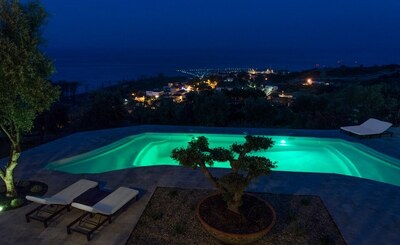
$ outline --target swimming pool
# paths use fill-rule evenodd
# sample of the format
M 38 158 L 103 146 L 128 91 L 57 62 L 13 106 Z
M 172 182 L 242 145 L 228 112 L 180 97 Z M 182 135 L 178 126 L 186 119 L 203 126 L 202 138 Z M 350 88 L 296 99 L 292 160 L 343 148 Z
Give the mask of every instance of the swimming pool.
M 278 162 L 278 167 L 273 170 L 279 171 L 307 172 L 316 173 L 331 173 L 364 178 L 400 186 L 400 160 L 385 155 L 360 144 L 338 139 L 280 136 L 267 136 L 272 138 L 275 142 L 274 146 L 269 150 L 256 153 L 255 155 L 264 156 Z M 129 168 L 162 165 L 179 165 L 176 161 L 170 158 L 171 151 L 176 147 L 186 147 L 188 142 L 194 137 L 205 136 L 209 139 L 210 147 L 229 147 L 233 142 L 244 143 L 244 135 L 210 134 L 166 133 L 144 133 L 127 137 L 105 146 L 86 153 L 50 163 L 46 166 L 48 169 L 76 174 L 81 173 L 100 173 Z M 228 168 L 229 162 L 218 162 L 213 167 Z

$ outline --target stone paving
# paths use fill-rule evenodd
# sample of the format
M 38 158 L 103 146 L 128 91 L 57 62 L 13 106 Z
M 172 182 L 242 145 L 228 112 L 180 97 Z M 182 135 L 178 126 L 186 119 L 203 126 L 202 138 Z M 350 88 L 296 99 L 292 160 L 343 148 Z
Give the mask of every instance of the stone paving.
M 111 224 L 106 225 L 93 239 L 89 244 L 124 244 L 128 238 L 156 187 L 160 186 L 198 188 L 212 188 L 200 171 L 170 166 L 147 167 L 121 170 L 99 174 L 69 174 L 47 170 L 43 168 L 49 162 L 95 149 L 127 136 L 143 132 L 189 132 L 218 133 L 282 135 L 339 138 L 360 143 L 397 158 L 400 158 L 400 128 L 390 129 L 395 133 L 394 137 L 386 137 L 360 140 L 341 133 L 337 130 L 305 130 L 271 129 L 215 128 L 162 126 L 146 126 L 141 126 L 77 133 L 29 150 L 25 151 L 21 158 L 21 163 L 16 172 L 17 178 L 24 179 L 28 178 L 45 182 L 49 185 L 48 194 L 53 194 L 79 179 L 84 178 L 106 181 L 108 187 L 129 186 L 141 190 L 140 199 L 132 205 Z M 248 190 L 258 192 L 264 192 L 319 195 L 325 204 L 348 244 L 397 244 L 400 240 L 400 187 L 363 179 L 331 174 L 296 173 L 275 171 L 271 175 L 263 177 L 253 182 Z M 78 234 L 67 235 L 66 226 L 82 213 L 78 210 L 73 210 L 57 219 L 45 230 L 40 222 L 25 223 L 24 214 L 36 206 L 32 203 L 26 207 L 0 214 L 0 230 L 1 244 L 87 244 L 85 236 Z M 214 173 L 218 175 L 228 171 L 223 169 L 213 169 Z

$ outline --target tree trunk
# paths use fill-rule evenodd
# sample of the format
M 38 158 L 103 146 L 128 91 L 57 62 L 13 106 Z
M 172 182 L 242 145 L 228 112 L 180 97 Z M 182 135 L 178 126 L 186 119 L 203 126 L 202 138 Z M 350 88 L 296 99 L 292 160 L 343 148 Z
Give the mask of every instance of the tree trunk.
M 232 199 L 227 202 L 228 209 L 233 212 L 239 214 L 240 214 L 239 208 L 241 207 L 242 203 L 243 189 L 240 189 L 233 193 L 233 195 Z
M 200 168 L 202 172 L 207 178 L 216 188 L 221 189 L 221 186 L 219 184 L 212 175 L 209 170 L 205 165 L 204 163 L 204 165 L 200 165 Z
M 4 181 L 6 188 L 6 196 L 9 197 L 15 197 L 17 194 L 14 183 L 13 171 L 6 171 L 6 175 L 5 176 Z
M 20 156 L 20 149 L 19 144 L 12 146 L 10 160 L 7 166 L 6 165 L 5 173 L 3 179 L 4 182 L 6 187 L 6 196 L 9 197 L 15 197 L 17 194 L 14 183 L 14 170 L 18 163 L 18 160 Z

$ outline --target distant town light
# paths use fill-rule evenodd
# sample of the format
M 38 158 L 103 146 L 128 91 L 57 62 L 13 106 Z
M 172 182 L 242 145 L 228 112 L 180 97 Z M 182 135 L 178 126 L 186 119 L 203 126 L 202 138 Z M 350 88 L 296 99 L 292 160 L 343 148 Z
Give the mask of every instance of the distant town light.
M 307 84 L 310 85 L 312 85 L 313 84 L 313 80 L 310 78 L 307 79 Z
M 0 212 L 4 210 L 4 207 L 2 206 L 0 206 Z
M 286 140 L 282 140 L 280 141 L 281 145 L 286 145 Z
M 281 94 L 277 95 L 281 98 L 289 98 L 289 99 L 293 98 L 293 95 L 291 95 L 285 94 L 283 90 L 282 90 Z
M 143 103 L 145 102 L 145 96 L 141 96 L 143 97 L 135 97 L 134 100 L 138 102 Z

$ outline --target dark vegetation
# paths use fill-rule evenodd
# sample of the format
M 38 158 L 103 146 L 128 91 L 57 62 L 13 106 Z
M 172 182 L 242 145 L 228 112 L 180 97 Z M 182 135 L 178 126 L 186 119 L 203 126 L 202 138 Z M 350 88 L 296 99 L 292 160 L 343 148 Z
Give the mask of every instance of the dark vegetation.
M 36 181 L 18 181 L 16 185 L 17 196 L 13 197 L 8 197 L 5 195 L 6 191 L 6 187 L 4 185 L 0 185 L 0 207 L 1 211 L 5 211 L 15 209 L 26 205 L 30 203 L 26 198 L 26 195 L 39 196 L 43 196 L 47 192 L 48 186 L 44 183 Z
M 122 112 L 123 98 L 129 98 L 129 91 L 133 89 L 133 84 L 137 88 L 148 82 L 153 88 L 157 83 L 162 84 L 161 79 L 140 81 L 127 84 L 125 89 L 120 87 L 99 92 L 87 97 L 92 98 L 107 93 L 107 99 L 93 99 L 89 100 L 83 113 L 87 116 L 71 122 L 77 128 L 84 126 L 85 129 L 90 129 L 137 124 L 161 124 L 180 125 L 248 127 L 275 127 L 321 129 L 334 129 L 344 125 L 360 123 L 371 117 L 389 121 L 396 125 L 400 124 L 400 72 L 385 73 L 387 70 L 392 71 L 396 66 L 386 66 L 384 67 L 356 68 L 347 68 L 343 67 L 322 72 L 318 70 L 292 73 L 288 75 L 272 75 L 270 85 L 277 85 L 280 89 L 295 95 L 290 105 L 267 99 L 264 93 L 260 90 L 244 87 L 244 82 L 235 85 L 234 89 L 230 91 L 204 90 L 200 92 L 193 92 L 186 97 L 186 101 L 182 103 L 175 103 L 169 98 L 159 100 L 154 107 L 132 106 L 130 114 Z M 298 82 L 293 82 L 310 76 L 331 82 L 332 86 L 315 86 L 309 87 L 303 86 Z M 167 78 L 163 80 L 165 84 L 171 79 Z M 375 71 L 379 71 L 381 75 L 377 76 Z M 370 74 L 375 74 L 371 79 Z M 365 74 L 369 75 L 361 79 Z
M 398 65 L 362 67 L 341 67 L 333 69 L 316 69 L 290 73 L 281 73 L 269 75 L 267 84 L 280 87 L 278 92 L 284 91 L 295 96 L 289 105 L 272 99 L 268 100 L 262 91 L 247 86 L 248 82 L 245 78 L 245 74 L 238 74 L 236 80 L 229 84 L 235 87 L 232 91 L 225 90 L 219 91 L 204 87 L 202 91 L 189 93 L 183 103 L 176 103 L 168 98 L 159 100 L 152 106 L 137 105 L 132 99 L 131 92 L 151 90 L 155 88 L 161 88 L 171 82 L 183 82 L 188 80 L 184 77 L 165 77 L 161 74 L 156 77 L 127 82 L 100 90 L 87 93 L 77 93 L 78 83 L 69 83 L 63 82 L 55 83 L 60 87 L 61 93 L 60 100 L 53 105 L 50 110 L 40 116 L 35 123 L 35 127 L 29 137 L 25 138 L 22 143 L 23 149 L 76 131 L 128 126 L 142 124 L 157 124 L 234 127 L 272 127 L 322 129 L 336 129 L 341 126 L 360 123 L 371 117 L 391 122 L 395 125 L 400 125 L 400 69 Z M 302 86 L 301 82 L 308 77 L 312 77 L 316 80 L 329 82 L 331 86 Z M 2 145 L 0 154 L 6 156 L 8 149 Z M 219 86 L 227 83 L 221 80 Z

